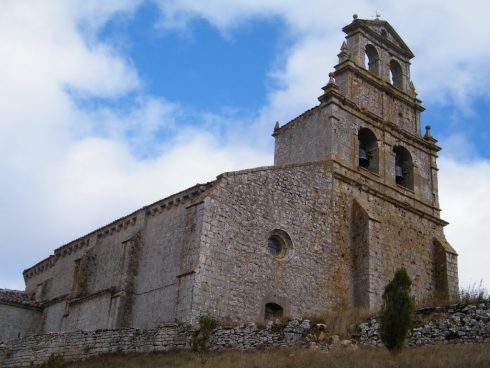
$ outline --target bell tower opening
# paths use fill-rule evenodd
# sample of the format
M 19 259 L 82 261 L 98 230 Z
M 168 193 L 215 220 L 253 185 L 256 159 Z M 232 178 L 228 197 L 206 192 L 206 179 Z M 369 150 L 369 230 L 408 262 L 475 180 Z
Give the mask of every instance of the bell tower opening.
M 395 180 L 397 185 L 413 190 L 414 186 L 413 179 L 413 164 L 412 157 L 409 151 L 405 148 L 401 146 L 395 146 L 393 150 L 395 154 Z
M 365 46 L 365 64 L 367 69 L 373 74 L 377 76 L 379 76 L 379 66 L 380 62 L 378 53 L 376 49 L 373 45 L 369 44 Z
M 391 59 L 390 64 L 390 81 L 394 87 L 403 90 L 403 73 L 401 65 L 396 61 Z
M 370 171 L 379 174 L 379 160 L 377 139 L 374 133 L 370 129 L 366 128 L 361 128 L 358 132 L 359 150 L 358 155 L 358 160 L 359 166 L 364 168 Z

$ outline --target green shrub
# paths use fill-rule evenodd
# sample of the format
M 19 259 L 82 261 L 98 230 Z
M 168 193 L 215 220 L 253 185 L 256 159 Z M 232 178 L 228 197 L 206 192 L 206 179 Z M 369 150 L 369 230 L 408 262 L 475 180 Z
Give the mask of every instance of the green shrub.
M 287 326 L 290 321 L 289 319 L 285 317 L 282 317 L 275 320 L 270 327 L 271 332 L 279 334 L 282 336 L 284 336 L 284 330 Z
M 55 353 L 51 354 L 47 362 L 41 365 L 41 368 L 60 368 L 64 367 L 65 363 L 62 355 L 60 354 L 53 354 Z
M 393 280 L 385 287 L 383 295 L 383 301 L 384 301 L 381 318 L 381 338 L 383 343 L 388 350 L 393 353 L 398 353 L 402 350 L 405 339 L 408 332 L 412 326 L 412 322 L 414 307 L 414 301 L 410 294 L 411 281 L 406 270 L 403 268 L 396 270 Z
M 202 316 L 199 320 L 199 330 L 194 333 L 191 342 L 191 346 L 193 351 L 199 352 L 208 351 L 211 345 L 210 338 L 212 331 L 218 326 L 217 322 L 214 318 L 207 316 Z

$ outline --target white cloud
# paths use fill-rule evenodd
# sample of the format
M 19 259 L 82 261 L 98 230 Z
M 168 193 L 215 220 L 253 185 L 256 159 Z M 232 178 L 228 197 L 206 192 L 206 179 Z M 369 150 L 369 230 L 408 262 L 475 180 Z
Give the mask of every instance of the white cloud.
M 446 237 L 459 253 L 460 286 L 465 287 L 481 280 L 485 282 L 487 287 L 490 287 L 490 271 L 488 267 L 488 262 L 490 258 L 490 235 L 488 231 L 490 227 L 490 199 L 488 187 L 490 180 L 490 161 L 480 159 L 460 162 L 452 158 L 442 157 L 439 162 L 440 174 L 440 199 L 443 210 L 441 216 L 450 223 L 445 229 Z
M 263 1 L 255 0 L 211 0 L 204 2 L 197 0 L 155 0 L 162 8 L 162 26 L 169 28 L 183 28 L 193 19 L 204 18 L 225 33 L 232 32 L 245 22 L 258 18 L 279 17 L 284 19 L 290 33 L 298 35 L 297 42 L 287 56 L 288 60 L 305 59 L 308 67 L 300 68 L 300 76 L 294 73 L 294 63 L 288 63 L 287 67 L 274 73 L 281 80 L 287 79 L 286 88 L 275 93 L 295 101 L 299 90 L 310 96 L 319 91 L 318 76 L 326 76 L 335 62 L 333 57 L 338 52 L 343 35 L 340 28 L 350 22 L 353 13 L 358 13 L 360 17 L 373 19 L 377 9 L 393 25 L 417 55 L 412 70 L 412 78 L 422 97 L 428 102 L 435 102 L 457 104 L 463 109 L 467 109 L 472 97 L 484 95 L 490 97 L 486 82 L 490 77 L 490 64 L 486 63 L 490 56 L 488 41 L 490 37 L 490 27 L 484 27 L 487 15 L 490 11 L 490 2 L 483 0 L 472 0 L 464 2 L 437 0 L 415 0 L 408 2 L 396 2 L 385 0 L 327 1 L 323 0 L 303 2 L 292 0 Z M 306 85 L 306 89 L 297 88 L 297 80 Z
M 129 152 L 129 146 L 123 142 L 100 138 L 87 138 L 76 143 L 61 159 L 57 166 L 45 173 L 43 183 L 45 193 L 49 194 L 49 222 L 54 225 L 53 231 L 62 227 L 64 234 L 69 239 L 82 229 L 87 232 L 139 207 L 196 184 L 197 179 L 204 182 L 214 180 L 220 170 L 231 170 L 256 166 L 264 162 L 264 156 L 249 147 L 231 146 L 218 146 L 214 137 L 198 131 L 184 130 L 173 141 L 163 155 L 151 159 L 139 160 Z M 72 208 L 76 215 L 73 220 L 67 219 L 66 214 Z
M 54 248 L 143 205 L 204 180 L 211 180 L 222 171 L 259 165 L 268 160 L 269 156 L 243 145 L 219 142 L 205 131 L 187 129 L 182 123 L 180 106 L 157 97 L 145 95 L 137 72 L 124 54 L 96 37 L 100 28 L 108 18 L 116 16 L 131 16 L 138 1 L 69 1 L 4 1 L 0 10 L 0 80 L 0 170 L 2 177 L 0 184 L 0 237 L 0 287 L 22 288 L 20 268 L 30 266 L 51 253 Z M 84 98 L 97 97 L 114 101 L 130 92 L 136 96 L 130 105 L 107 104 L 102 107 L 84 106 Z

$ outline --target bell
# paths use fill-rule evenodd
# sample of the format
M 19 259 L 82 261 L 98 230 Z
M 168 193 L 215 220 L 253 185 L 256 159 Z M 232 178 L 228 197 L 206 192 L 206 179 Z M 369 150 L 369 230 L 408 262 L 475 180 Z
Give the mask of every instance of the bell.
M 359 150 L 359 166 L 364 167 L 368 167 L 369 165 L 369 160 L 367 156 L 366 151 L 365 149 L 361 147 Z
M 396 164 L 395 167 L 395 174 L 396 182 L 399 183 L 403 181 L 404 177 L 403 171 L 402 167 L 398 164 Z

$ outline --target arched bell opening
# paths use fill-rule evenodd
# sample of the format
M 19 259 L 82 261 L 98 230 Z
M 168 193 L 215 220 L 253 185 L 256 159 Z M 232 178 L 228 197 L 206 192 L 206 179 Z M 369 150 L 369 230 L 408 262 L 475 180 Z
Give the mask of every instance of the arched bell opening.
M 377 139 L 374 133 L 370 129 L 366 128 L 361 128 L 358 132 L 359 149 L 358 154 L 358 162 L 359 166 L 377 174 L 379 173 L 379 153 Z
M 393 150 L 395 154 L 395 178 L 396 184 L 409 189 L 413 190 L 413 176 L 414 178 L 413 169 L 413 164 L 412 157 L 409 151 L 405 148 L 401 146 L 395 146 Z
M 365 61 L 366 69 L 367 69 L 373 74 L 377 76 L 379 76 L 379 68 L 380 62 L 379 55 L 376 49 L 373 45 L 368 44 L 365 48 Z
M 399 88 L 397 89 L 403 90 L 403 71 L 401 65 L 396 61 L 391 59 L 390 64 L 390 81 L 394 87 Z

